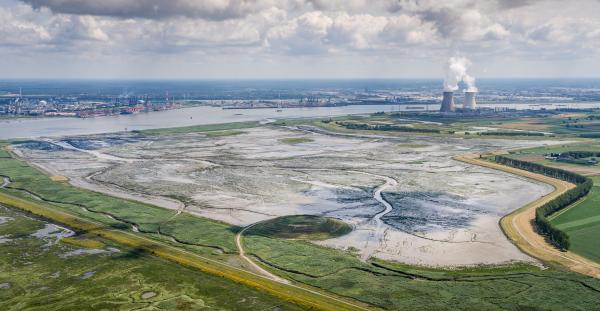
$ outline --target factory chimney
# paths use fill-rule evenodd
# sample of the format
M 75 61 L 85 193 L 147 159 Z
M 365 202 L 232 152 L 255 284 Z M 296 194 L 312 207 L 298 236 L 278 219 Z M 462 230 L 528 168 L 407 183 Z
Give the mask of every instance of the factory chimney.
M 476 108 L 475 93 L 477 92 L 471 91 L 465 91 L 464 94 L 464 102 L 463 109 L 468 110 L 475 110 Z
M 451 112 L 455 111 L 455 108 L 453 96 L 453 92 L 449 91 L 444 91 L 443 94 L 443 98 L 440 110 L 442 112 Z

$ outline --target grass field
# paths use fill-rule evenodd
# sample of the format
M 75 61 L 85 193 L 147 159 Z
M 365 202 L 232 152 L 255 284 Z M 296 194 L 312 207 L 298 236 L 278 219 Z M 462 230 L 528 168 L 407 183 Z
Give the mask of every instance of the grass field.
M 251 128 L 260 126 L 260 123 L 255 121 L 249 121 L 245 122 L 240 122 L 221 124 L 215 124 L 199 125 L 183 127 L 167 128 L 154 129 L 144 130 L 138 132 L 148 135 L 164 135 L 183 134 L 197 132 L 202 132 L 221 131 L 222 134 L 224 132 L 222 131 L 233 130 Z
M 206 248 L 207 253 L 216 247 L 227 253 L 234 253 L 236 249 L 234 238 L 237 228 L 215 221 L 183 214 L 175 216 L 177 212 L 138 202 L 107 196 L 103 194 L 76 188 L 62 182 L 54 182 L 49 178 L 20 160 L 9 158 L 0 158 L 0 175 L 8 176 L 12 182 L 2 191 L 7 191 L 14 195 L 26 198 L 31 198 L 33 194 L 47 202 L 75 214 L 90 218 L 116 228 L 130 228 L 135 225 L 142 232 L 165 235 L 186 243 Z
M 224 131 L 210 131 L 206 132 L 206 136 L 209 137 L 222 137 L 238 135 L 245 133 L 242 131 L 230 130 L 226 130 Z
M 285 239 L 321 240 L 338 237 L 346 234 L 353 230 L 351 226 L 339 220 L 333 218 L 309 215 L 294 215 L 275 218 L 258 224 L 246 231 L 246 235 L 255 235 Z
M 263 264 L 279 274 L 303 283 L 322 288 L 342 296 L 348 296 L 385 309 L 411 309 L 434 310 L 460 309 L 481 310 L 535 310 L 558 309 L 597 309 L 600 298 L 600 280 L 590 278 L 552 268 L 545 270 L 526 265 L 494 266 L 447 270 L 406 265 L 378 260 L 364 262 L 344 251 L 321 247 L 306 241 L 276 239 L 259 236 L 244 236 L 244 243 L 249 254 L 254 254 Z
M 556 225 L 559 229 L 564 230 L 569 235 L 571 243 L 571 249 L 575 252 L 600 263 L 600 243 L 598 239 L 600 236 L 600 176 L 593 176 L 594 184 L 588 196 L 575 206 L 570 208 L 566 211 L 557 216 L 552 218 L 552 223 Z
M 35 231 L 44 228 L 46 222 L 32 218 L 13 210 L 0 207 L 0 217 L 10 217 L 7 222 L 0 224 L 0 235 L 10 240 L 0 244 L 0 310 L 131 310 L 135 309 L 154 310 L 189 310 L 208 309 L 231 310 L 272 310 L 278 308 L 285 310 L 300 310 L 296 306 L 259 291 L 222 278 L 192 270 L 155 257 L 145 255 L 137 250 L 112 243 L 94 236 L 83 236 L 84 241 L 93 241 L 96 247 L 104 248 L 111 247 L 116 248 L 120 251 L 93 254 L 85 253 L 64 257 L 71 252 L 81 250 L 78 246 L 62 243 L 45 246 L 50 240 L 30 236 Z
M 283 143 L 290 144 L 296 144 L 312 142 L 313 140 L 313 139 L 306 137 L 294 137 L 290 138 L 286 138 L 279 140 Z

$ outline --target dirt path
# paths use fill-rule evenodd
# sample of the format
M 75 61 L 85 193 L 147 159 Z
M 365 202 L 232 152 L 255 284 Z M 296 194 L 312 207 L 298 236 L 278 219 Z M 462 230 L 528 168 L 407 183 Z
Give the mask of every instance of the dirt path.
M 238 251 L 240 257 L 246 261 L 251 267 L 254 271 L 270 279 L 280 283 L 287 284 L 291 283 L 287 280 L 277 276 L 269 272 L 261 267 L 253 261 L 247 256 L 245 254 L 241 240 L 243 233 L 254 226 L 261 223 L 262 222 L 257 222 L 252 224 L 245 227 L 235 236 L 235 240 Z
M 479 159 L 479 154 L 469 154 L 455 157 L 456 160 L 467 163 L 498 170 L 536 180 L 553 186 L 556 190 L 548 194 L 503 217 L 500 221 L 501 228 L 510 240 L 525 253 L 530 255 L 543 261 L 560 264 L 576 272 L 597 278 L 600 278 L 600 264 L 569 251 L 563 252 L 558 250 L 547 242 L 544 237 L 536 233 L 533 226 L 533 222 L 535 218 L 535 210 L 542 205 L 551 200 L 557 197 L 568 190 L 575 187 L 573 184 L 546 176 Z

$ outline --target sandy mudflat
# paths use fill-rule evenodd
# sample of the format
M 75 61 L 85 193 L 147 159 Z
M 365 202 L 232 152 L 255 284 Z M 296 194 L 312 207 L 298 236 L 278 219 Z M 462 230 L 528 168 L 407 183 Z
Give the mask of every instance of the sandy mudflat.
M 358 249 L 363 256 L 372 256 L 409 263 L 444 266 L 505 263 L 515 261 L 534 261 L 509 243 L 497 224 L 502 216 L 551 191 L 549 186 L 505 173 L 470 165 L 452 160 L 453 156 L 464 153 L 542 145 L 552 142 L 538 141 L 496 140 L 419 137 L 414 136 L 393 139 L 346 137 L 288 129 L 266 127 L 244 130 L 243 134 L 218 137 L 207 137 L 200 133 L 174 137 L 164 136 L 141 137 L 131 133 L 79 137 L 79 144 L 85 146 L 86 138 L 94 141 L 93 150 L 80 151 L 59 143 L 63 148 L 24 146 L 18 148 L 20 155 L 55 175 L 67 176 L 73 185 L 126 198 L 139 200 L 176 210 L 184 209 L 183 204 L 171 198 L 185 198 L 185 212 L 238 225 L 244 225 L 279 216 L 297 214 L 313 214 L 337 217 L 353 225 L 355 230 L 346 236 L 318 243 L 344 249 L 351 247 Z M 386 209 L 374 196 L 374 191 L 391 179 L 395 181 L 381 193 L 393 208 L 381 218 L 380 225 L 372 218 Z M 295 144 L 282 143 L 282 139 L 308 137 L 313 141 Z

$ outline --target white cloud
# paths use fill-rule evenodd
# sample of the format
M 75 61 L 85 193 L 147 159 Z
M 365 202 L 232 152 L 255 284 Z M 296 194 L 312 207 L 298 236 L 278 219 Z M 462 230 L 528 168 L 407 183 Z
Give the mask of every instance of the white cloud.
M 60 53 L 73 57 L 81 55 L 100 54 L 114 58 L 155 57 L 159 55 L 179 55 L 182 63 L 194 60 L 200 55 L 206 59 L 221 59 L 225 56 L 268 62 L 280 61 L 302 55 L 315 59 L 332 57 L 346 60 L 355 59 L 354 63 L 367 59 L 383 61 L 402 58 L 411 59 L 426 57 L 442 61 L 455 51 L 480 57 L 489 56 L 535 57 L 542 50 L 544 56 L 567 59 L 597 55 L 600 48 L 600 21 L 594 12 L 600 9 L 600 0 L 582 0 L 577 5 L 553 0 L 500 0 L 492 1 L 452 0 L 443 2 L 432 0 L 254 0 L 209 0 L 205 1 L 183 0 L 115 0 L 95 1 L 73 0 L 0 0 L 0 56 L 25 52 L 33 56 L 37 53 Z
M 200 1 L 188 0 L 104 0 L 100 1 L 80 0 L 21 0 L 36 8 L 47 8 L 57 13 L 84 15 L 109 16 L 123 18 L 137 18 L 160 19 L 176 16 L 183 16 L 193 18 L 201 18 L 213 20 L 220 20 L 243 17 L 250 13 L 258 11 L 271 5 L 271 2 L 267 0 L 256 0 L 252 1 L 240 0 L 204 0 Z

